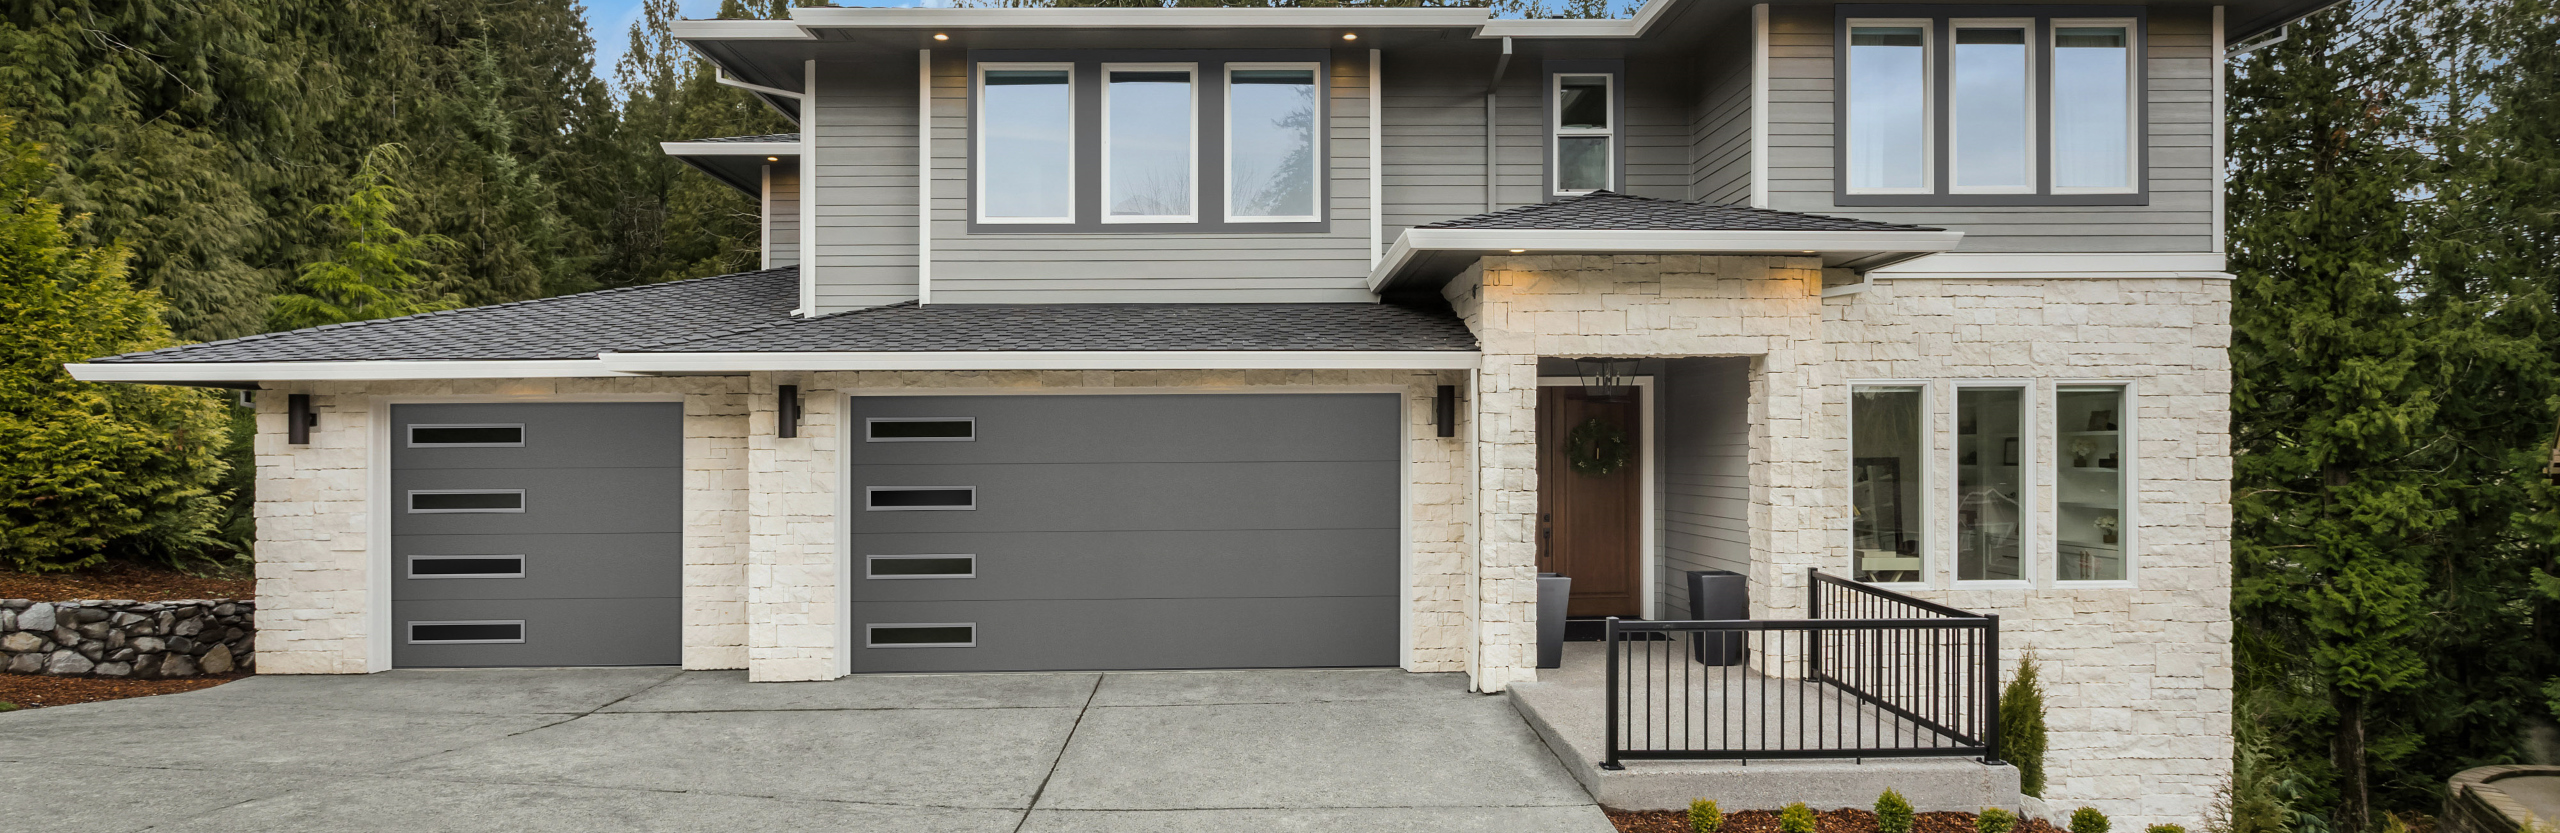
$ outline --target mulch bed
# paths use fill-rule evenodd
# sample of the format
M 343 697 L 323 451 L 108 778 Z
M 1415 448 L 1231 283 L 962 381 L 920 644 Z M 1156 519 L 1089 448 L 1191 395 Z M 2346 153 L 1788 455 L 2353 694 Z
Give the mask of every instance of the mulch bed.
M 1612 811 L 1606 813 L 1620 833 L 1693 833 L 1685 811 Z M 1845 808 L 1818 812 L 1818 833 L 1878 833 L 1873 813 L 1869 810 Z M 1779 813 L 1768 809 L 1725 812 L 1721 833 L 1778 833 Z M 1915 813 L 1913 833 L 1972 833 L 1976 830 L 1974 814 L 1950 812 Z M 2063 833 L 2042 820 L 2024 820 L 2013 829 L 2014 833 Z
M 188 599 L 254 599 L 255 580 L 245 577 L 202 577 L 167 568 L 127 563 L 111 563 L 78 571 L 40 574 L 0 572 L 0 598 L 57 601 L 118 599 L 149 602 Z
M 41 675 L 0 673 L 0 702 L 28 708 L 123 699 L 198 690 L 245 678 L 247 674 L 212 675 L 164 680 L 134 680 L 45 676 Z

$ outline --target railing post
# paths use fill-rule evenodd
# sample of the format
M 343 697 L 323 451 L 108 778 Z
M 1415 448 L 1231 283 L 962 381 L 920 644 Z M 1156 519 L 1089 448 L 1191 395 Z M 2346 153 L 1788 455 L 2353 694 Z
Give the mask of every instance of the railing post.
M 1806 643 L 1808 647 L 1806 679 L 1810 681 L 1821 681 L 1827 678 L 1823 671 L 1821 651 L 1822 634 L 1818 629 L 1807 633 Z M 1808 612 L 1806 618 L 1810 620 L 1824 619 L 1821 607 L 1821 581 L 1819 568 L 1808 569 Z
M 2001 751 L 2000 676 L 2002 665 L 1999 653 L 1999 617 L 1995 614 L 1986 614 L 1983 659 L 1984 691 L 1981 699 L 1984 716 L 1985 764 L 2002 765 Z
M 1624 770 L 1618 759 L 1621 746 L 1621 732 L 1619 708 L 1621 673 L 1619 618 L 1612 616 L 1604 620 L 1604 645 L 1607 651 L 1604 721 L 1607 727 L 1607 744 L 1604 760 L 1599 764 L 1603 770 Z

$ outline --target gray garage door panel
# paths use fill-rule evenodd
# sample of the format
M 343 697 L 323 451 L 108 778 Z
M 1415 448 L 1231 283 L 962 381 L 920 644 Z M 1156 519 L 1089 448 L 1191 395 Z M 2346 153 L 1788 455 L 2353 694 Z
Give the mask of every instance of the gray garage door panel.
M 524 600 L 422 600 L 399 603 L 394 624 L 393 664 L 400 667 L 455 667 L 672 665 L 681 662 L 681 635 L 679 598 L 657 598 Z M 408 642 L 408 623 L 415 621 L 488 621 L 493 620 L 524 620 L 526 642 L 519 644 L 413 645 Z
M 587 534 L 437 535 L 396 536 L 394 540 L 395 575 L 404 579 L 394 582 L 394 600 L 427 599 L 602 598 L 660 596 L 682 585 L 682 560 L 665 555 L 681 552 L 680 533 L 591 533 Z M 440 578 L 409 580 L 410 555 L 524 555 L 524 579 Z
M 1329 595 L 1350 588 L 1393 588 L 1397 577 L 1398 530 L 1391 528 L 1358 530 L 1263 530 L 855 535 L 855 568 L 859 599 L 885 601 Z M 877 554 L 974 554 L 976 579 L 866 578 L 866 556 Z
M 998 669 L 1039 670 L 1390 666 L 1396 664 L 1396 607 L 1391 597 L 1334 597 L 1326 598 L 1236 598 L 864 603 L 856 606 L 855 644 L 863 645 L 868 625 L 880 623 L 976 623 L 977 648 L 858 648 L 853 665 L 857 672 L 918 672 Z
M 393 406 L 399 413 L 390 449 L 394 469 L 488 468 L 531 469 L 556 468 L 645 468 L 679 466 L 682 458 L 682 432 L 665 428 L 670 419 L 681 420 L 681 403 L 472 403 Z M 410 424 L 524 424 L 526 441 L 522 447 L 408 447 L 405 425 Z
M 856 399 L 854 451 L 861 464 L 1077 463 L 1398 460 L 1398 397 L 1390 394 L 1186 394 L 1174 395 L 967 396 L 963 397 L 865 397 Z M 865 442 L 862 428 L 869 417 L 975 417 L 978 437 L 972 442 Z
M 394 476 L 393 529 L 394 535 L 661 532 L 682 532 L 681 491 L 683 472 L 674 466 L 648 469 L 535 469 L 513 470 L 455 469 L 402 472 Z M 407 511 L 409 490 L 523 489 L 524 513 L 414 513 Z
M 1229 529 L 1390 528 L 1397 525 L 1398 463 L 1383 462 L 1284 462 L 1040 465 L 858 466 L 852 495 L 863 532 L 1058 531 L 1138 529 Z M 862 511 L 865 489 L 875 486 L 975 486 L 978 508 L 967 511 Z

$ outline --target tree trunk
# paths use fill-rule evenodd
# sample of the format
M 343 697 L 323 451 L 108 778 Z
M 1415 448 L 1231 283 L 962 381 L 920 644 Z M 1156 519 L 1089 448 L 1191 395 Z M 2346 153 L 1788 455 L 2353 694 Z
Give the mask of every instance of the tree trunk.
M 2366 762 L 2367 745 L 2365 736 L 2364 699 L 2337 692 L 2333 697 L 2338 719 L 2333 745 L 2333 762 L 2339 777 L 2340 799 L 2336 817 L 2337 829 L 2343 833 L 2364 833 L 2371 829 L 2371 810 Z

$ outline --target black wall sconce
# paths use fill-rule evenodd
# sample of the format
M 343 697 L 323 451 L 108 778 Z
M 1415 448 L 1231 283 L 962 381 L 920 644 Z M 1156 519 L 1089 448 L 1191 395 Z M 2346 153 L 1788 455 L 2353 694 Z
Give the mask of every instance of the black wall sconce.
M 802 413 L 802 404 L 797 385 L 781 385 L 778 392 L 776 435 L 781 438 L 797 438 Z
M 1442 385 L 1437 387 L 1435 399 L 1435 415 L 1438 438 L 1451 438 L 1456 436 L 1457 407 L 1458 399 L 1456 385 Z
M 288 443 L 295 445 L 309 445 L 311 430 L 318 425 L 317 414 L 311 408 L 311 397 L 307 394 L 289 394 L 288 399 Z

